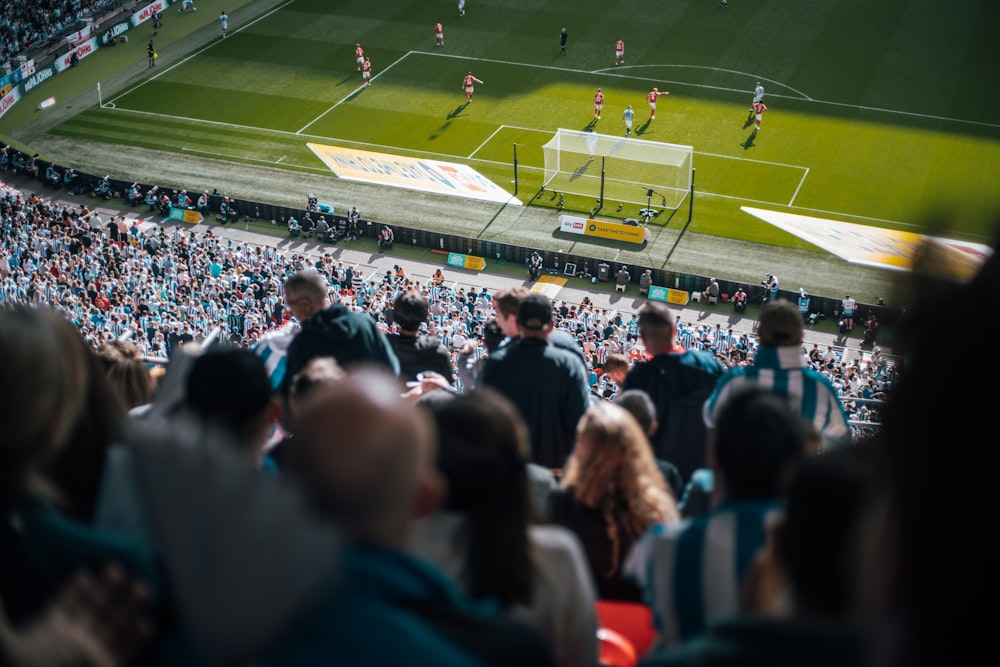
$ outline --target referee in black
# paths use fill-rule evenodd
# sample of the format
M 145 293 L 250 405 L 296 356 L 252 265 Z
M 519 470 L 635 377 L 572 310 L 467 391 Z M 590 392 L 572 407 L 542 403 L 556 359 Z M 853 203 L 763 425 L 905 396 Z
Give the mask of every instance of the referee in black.
M 560 43 L 561 54 L 566 56 L 567 52 L 568 31 L 564 26 L 561 31 L 559 39 Z

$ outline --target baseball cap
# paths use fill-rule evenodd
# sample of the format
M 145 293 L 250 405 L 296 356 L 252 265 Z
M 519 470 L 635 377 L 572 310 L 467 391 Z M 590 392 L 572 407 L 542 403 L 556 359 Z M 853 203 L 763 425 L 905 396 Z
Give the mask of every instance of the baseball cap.
M 529 294 L 522 299 L 518 307 L 517 316 L 517 321 L 520 326 L 526 329 L 533 330 L 540 330 L 552 322 L 552 317 L 553 309 L 550 301 L 546 296 L 538 294 Z
M 786 300 L 775 300 L 767 303 L 762 307 L 758 332 L 761 344 L 769 346 L 775 346 L 796 345 L 800 343 L 803 335 L 803 324 L 802 315 L 795 304 Z

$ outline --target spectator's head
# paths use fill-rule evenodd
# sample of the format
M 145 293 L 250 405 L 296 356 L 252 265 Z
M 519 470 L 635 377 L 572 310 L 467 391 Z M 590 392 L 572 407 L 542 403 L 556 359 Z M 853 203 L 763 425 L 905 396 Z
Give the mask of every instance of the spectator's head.
M 235 445 L 259 458 L 278 413 L 278 403 L 272 399 L 272 389 L 264 361 L 252 351 L 228 345 L 211 346 L 195 359 L 186 379 L 185 392 L 181 408 L 187 414 L 210 426 L 218 428 L 231 437 Z
M 492 352 L 499 348 L 506 335 L 500 325 L 497 319 L 491 319 L 484 325 L 483 332 L 483 341 L 488 352 Z
M 142 358 L 138 347 L 132 341 L 122 341 L 117 339 L 103 344 L 98 349 L 98 355 L 106 370 L 107 376 L 126 410 L 148 404 L 152 401 L 156 386 L 156 382 L 147 365 Z
M 843 622 L 857 617 L 863 578 L 861 571 L 864 534 L 877 493 L 879 476 L 875 448 L 869 443 L 835 449 L 821 455 L 806 458 L 797 466 L 789 484 L 783 519 L 774 531 L 773 545 L 777 559 L 790 578 L 794 612 L 797 616 L 822 621 Z
M 607 355 L 603 367 L 603 373 L 618 386 L 622 386 L 630 368 L 629 358 L 625 355 L 620 353 L 612 353 Z
M 69 513 L 82 520 L 89 520 L 104 465 L 104 452 L 124 418 L 123 409 L 108 381 L 100 362 L 71 323 L 58 312 L 46 309 L 12 306 L 0 308 L 0 347 L 3 351 L 3 362 L 0 366 L 0 383 L 8 389 L 0 407 L 4 433 L 0 441 L 0 496 L 31 489 L 61 496 Z
M 759 321 L 758 335 L 762 346 L 774 347 L 783 346 L 798 346 L 802 344 L 804 332 L 802 315 L 799 311 L 797 305 L 790 301 L 779 299 L 766 302 L 761 309 Z
M 734 393 L 719 412 L 715 433 L 709 434 L 708 463 L 717 473 L 716 488 L 720 500 L 767 500 L 779 498 L 791 467 L 806 456 L 808 441 L 808 431 L 802 418 L 783 397 L 763 388 L 751 386 Z
M 329 285 L 326 279 L 316 271 L 310 270 L 304 270 L 293 274 L 284 281 L 284 305 L 299 322 L 303 322 L 317 312 L 329 306 L 328 294 Z
M 414 290 L 406 290 L 399 294 L 394 301 L 393 310 L 393 320 L 399 327 L 402 332 L 414 334 L 418 332 L 420 325 L 426 322 L 429 313 L 427 299 Z
M 609 401 L 592 403 L 578 423 L 574 448 L 568 460 L 562 486 L 572 489 L 577 500 L 587 507 L 603 511 L 613 543 L 612 571 L 617 571 L 620 559 L 624 557 L 623 549 L 654 524 L 679 518 L 679 514 L 666 482 L 657 466 L 646 436 L 633 416 L 621 406 Z
M 526 464 L 530 445 L 528 430 L 517 408 L 506 398 L 490 389 L 480 388 L 448 400 L 434 401 L 424 404 L 436 423 L 439 447 L 437 461 L 448 487 L 444 509 L 464 515 L 467 524 L 463 532 L 465 563 L 462 575 L 466 589 L 475 597 L 494 597 L 506 608 L 516 603 L 530 604 L 532 587 L 528 526 L 531 510 Z
M 675 316 L 669 307 L 662 303 L 648 300 L 641 308 L 639 312 L 639 335 L 648 353 L 654 355 L 665 353 L 673 348 L 675 333 Z
M 298 413 L 302 403 L 313 390 L 320 387 L 338 382 L 347 377 L 347 373 L 333 357 L 316 357 L 307 362 L 303 369 L 292 378 L 289 391 L 289 403 L 292 421 Z
M 4 307 L 0 312 L 0 346 L 4 351 L 3 362 L 0 366 L 0 382 L 9 389 L 8 395 L 0 404 L 0 416 L 4 425 L 4 436 L 0 441 L 0 483 L 4 494 L 19 490 L 60 447 L 64 446 L 85 408 L 88 367 L 85 346 L 70 323 L 51 311 L 18 307 Z
M 553 310 L 551 302 L 546 296 L 539 294 L 529 294 L 522 299 L 517 309 L 517 325 L 520 336 L 524 338 L 547 338 L 553 327 Z
M 651 437 L 658 429 L 658 424 L 656 416 L 656 407 L 648 392 L 640 389 L 630 389 L 618 393 L 613 401 L 630 413 L 636 420 L 645 434 Z
M 520 303 L 530 292 L 527 287 L 519 285 L 514 287 L 501 290 L 494 294 L 493 301 L 497 316 L 497 320 L 505 335 L 512 338 L 519 336 L 517 321 L 517 314 Z
M 432 422 L 423 409 L 401 397 L 397 378 L 381 370 L 364 368 L 356 371 L 343 380 L 314 390 L 303 403 L 296 422 L 296 450 L 291 473 L 297 478 L 314 509 L 355 539 L 397 548 L 405 548 L 410 520 L 436 511 L 444 494 L 443 483 L 434 466 L 436 433 Z

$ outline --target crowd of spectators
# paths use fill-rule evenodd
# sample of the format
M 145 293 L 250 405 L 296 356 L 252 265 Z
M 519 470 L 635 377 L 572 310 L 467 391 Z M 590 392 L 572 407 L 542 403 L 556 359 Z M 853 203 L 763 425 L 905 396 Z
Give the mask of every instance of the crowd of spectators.
M 116 664 L 311 664 L 332 659 L 348 664 L 593 666 L 606 663 L 603 601 L 650 607 L 655 613 L 654 643 L 641 665 L 905 665 L 965 661 L 989 645 L 980 608 L 997 588 L 993 564 L 965 511 L 968 502 L 993 510 L 987 466 L 966 465 L 982 451 L 986 393 L 944 398 L 937 382 L 969 383 L 976 371 L 941 354 L 935 328 L 943 301 L 969 309 L 971 324 L 985 326 L 990 316 L 974 306 L 998 288 L 1000 260 L 994 257 L 969 285 L 917 286 L 922 300 L 900 323 L 906 364 L 886 400 L 884 429 L 856 443 L 828 441 L 812 416 L 830 413 L 815 392 L 834 387 L 800 351 L 801 317 L 792 302 L 771 302 L 761 311 L 761 344 L 751 367 L 725 369 L 711 351 L 680 348 L 675 316 L 665 304 L 649 302 L 638 311 L 638 338 L 652 354 L 632 363 L 612 401 L 588 393 L 574 335 L 555 326 L 558 311 L 547 297 L 514 289 L 491 295 L 505 339 L 493 347 L 473 390 L 464 391 L 430 369 L 408 386 L 386 333 L 371 316 L 333 300 L 328 278 L 314 268 L 293 269 L 278 279 L 283 302 L 303 326 L 289 345 L 289 382 L 275 387 L 262 357 L 230 343 L 181 345 L 152 389 L 135 381 L 135 353 L 124 340 L 95 351 L 65 315 L 40 302 L 4 303 L 0 310 L 0 383 L 15 388 L 0 405 L 5 431 L 0 454 L 0 659 L 9 665 Z M 508 363 L 519 373 L 561 379 L 583 394 L 582 414 L 567 429 L 570 449 L 562 470 L 533 462 L 537 417 L 517 401 L 525 385 L 500 380 Z M 687 471 L 677 485 L 648 438 L 690 416 L 676 411 L 697 401 L 718 376 L 706 413 L 703 466 L 713 479 L 705 506 L 691 505 Z M 960 527 L 949 541 L 926 541 L 926 521 L 943 519 L 942 512 Z M 961 472 L 970 483 L 962 494 L 927 494 L 928 485 Z M 406 308 L 408 332 L 430 315 L 412 295 Z M 952 563 L 949 587 L 927 587 L 927 578 Z M 946 437 L 964 456 L 929 456 Z M 648 379 L 657 374 L 672 379 L 668 395 Z M 945 419 L 959 404 L 971 409 L 964 420 Z M 621 354 L 605 362 L 619 378 Z M 270 454 L 277 435 L 282 456 Z
M 114 4 L 116 0 L 7 0 L 2 3 L 3 11 L 0 15 L 0 62 L 8 62 L 35 44 L 41 44 L 70 30 L 78 20 L 92 16 L 96 12 Z
M 400 322 L 393 318 L 394 303 L 401 295 L 413 292 L 426 302 L 427 316 L 419 322 L 415 334 L 436 336 L 450 358 L 452 383 L 463 389 L 460 367 L 489 353 L 483 336 L 488 323 L 499 316 L 488 290 L 447 281 L 442 270 L 422 281 L 398 267 L 383 274 L 365 272 L 362 266 L 334 260 L 328 252 L 319 257 L 283 252 L 274 246 L 232 242 L 207 231 L 146 224 L 122 216 L 106 219 L 85 205 L 57 208 L 36 196 L 6 190 L 0 209 L 0 300 L 50 305 L 64 312 L 94 348 L 116 338 L 132 338 L 142 357 L 165 360 L 183 342 L 201 339 L 218 329 L 220 340 L 248 347 L 267 334 L 297 325 L 282 301 L 282 281 L 287 275 L 305 268 L 314 269 L 329 282 L 329 299 L 351 310 L 372 315 L 382 333 L 400 333 Z M 585 362 L 588 388 L 599 397 L 612 398 L 621 386 L 603 370 L 608 359 L 624 356 L 630 365 L 648 355 L 638 335 L 638 314 L 598 307 L 585 297 L 580 305 L 559 300 L 553 303 L 555 328 L 575 343 Z M 841 351 L 815 344 L 806 353 L 811 366 L 830 379 L 850 412 L 858 437 L 865 431 L 864 423 L 878 423 L 878 406 L 894 376 L 891 360 L 876 347 L 873 353 L 845 360 Z M 724 369 L 752 365 L 758 346 L 757 335 L 715 325 L 678 321 L 675 339 L 681 348 L 709 353 Z

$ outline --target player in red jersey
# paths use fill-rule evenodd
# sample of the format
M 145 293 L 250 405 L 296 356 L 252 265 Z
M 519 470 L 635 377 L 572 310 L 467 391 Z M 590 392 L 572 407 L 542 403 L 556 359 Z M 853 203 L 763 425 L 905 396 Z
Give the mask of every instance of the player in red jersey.
M 604 96 L 602 90 L 598 88 L 594 96 L 595 119 L 601 119 L 601 113 L 604 103 Z
M 356 71 L 361 71 L 362 66 L 364 62 L 364 52 L 360 44 L 356 44 L 355 51 L 355 55 L 357 68 Z
M 439 22 L 437 22 L 434 27 L 435 36 L 436 40 L 436 46 L 444 46 L 443 25 Z
M 478 83 L 484 86 L 484 82 L 474 76 L 470 70 L 464 78 L 463 83 L 463 88 L 466 94 L 467 102 L 471 102 L 474 91 L 474 84 Z
M 366 57 L 363 62 L 362 67 L 362 73 L 363 85 L 366 87 L 371 85 L 371 64 L 370 59 Z
M 755 115 L 755 125 L 754 132 L 759 131 L 761 122 L 763 112 L 767 110 L 766 105 L 762 101 L 758 101 L 753 104 L 753 111 Z
M 658 88 L 654 87 L 647 95 L 647 99 L 650 109 L 650 120 L 655 119 L 656 106 L 658 97 L 664 95 L 669 95 L 669 92 L 665 91 L 658 91 Z
M 624 63 L 624 43 L 622 39 L 618 39 L 615 44 L 615 64 L 616 66 Z

